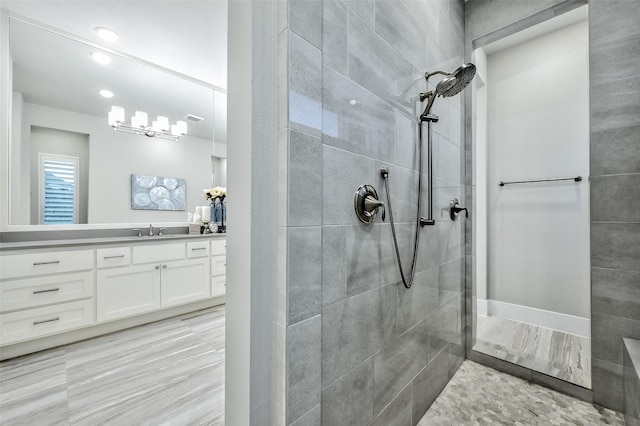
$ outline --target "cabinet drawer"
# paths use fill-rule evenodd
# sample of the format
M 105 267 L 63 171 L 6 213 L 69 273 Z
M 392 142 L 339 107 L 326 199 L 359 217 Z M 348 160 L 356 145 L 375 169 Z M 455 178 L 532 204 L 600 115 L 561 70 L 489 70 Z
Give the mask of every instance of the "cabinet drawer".
M 208 257 L 211 250 L 209 248 L 210 246 L 208 241 L 204 241 L 200 242 L 191 242 L 187 243 L 187 258 Z
M 126 266 L 130 264 L 131 256 L 131 251 L 130 247 L 117 247 L 115 248 L 111 248 L 99 249 L 96 251 L 97 255 L 97 268 L 101 268 L 121 266 Z
M 211 255 L 226 255 L 226 238 L 217 238 L 219 239 L 215 239 L 211 240 Z
M 94 324 L 94 301 L 90 299 L 26 310 L 0 315 L 0 345 L 4 345 L 19 341 L 36 338 Z
M 133 252 L 132 263 L 136 264 L 158 262 L 172 260 L 179 260 L 185 258 L 185 242 L 182 243 L 160 244 L 145 246 L 133 246 Z
M 9 281 L 0 283 L 0 311 L 4 312 L 12 310 L 31 308 L 51 304 L 92 297 L 93 293 L 93 272 L 82 272 L 80 273 L 57 275 Z
M 1 278 L 11 278 L 67 272 L 87 270 L 92 269 L 94 264 L 93 259 L 93 250 L 80 250 L 76 251 L 45 252 L 39 253 L 4 255 L 0 257 L 0 264 Z
M 226 278 L 225 274 L 220 276 L 215 276 L 211 278 L 211 296 L 214 297 L 218 296 L 225 295 L 226 291 Z
M 211 259 L 211 275 L 215 276 L 216 275 L 222 275 L 226 274 L 226 256 L 213 256 Z

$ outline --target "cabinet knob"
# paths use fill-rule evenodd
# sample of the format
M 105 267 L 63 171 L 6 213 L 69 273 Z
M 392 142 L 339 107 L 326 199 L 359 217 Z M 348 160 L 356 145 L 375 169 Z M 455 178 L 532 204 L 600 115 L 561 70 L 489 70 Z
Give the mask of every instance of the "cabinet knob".
M 166 263 L 165 265 L 164 263 L 162 266 L 163 269 L 166 269 L 167 267 Z
M 159 270 L 160 268 L 159 264 L 158 266 L 157 264 L 155 267 L 156 270 Z

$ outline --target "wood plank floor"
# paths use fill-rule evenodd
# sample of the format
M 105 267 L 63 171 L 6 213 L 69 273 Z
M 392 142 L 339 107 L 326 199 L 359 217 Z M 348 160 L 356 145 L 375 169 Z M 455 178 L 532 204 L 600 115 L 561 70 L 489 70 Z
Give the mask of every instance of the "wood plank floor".
M 224 425 L 224 341 L 225 307 L 220 306 L 80 342 L 0 362 L 0 424 L 5 425 L 219 425 Z

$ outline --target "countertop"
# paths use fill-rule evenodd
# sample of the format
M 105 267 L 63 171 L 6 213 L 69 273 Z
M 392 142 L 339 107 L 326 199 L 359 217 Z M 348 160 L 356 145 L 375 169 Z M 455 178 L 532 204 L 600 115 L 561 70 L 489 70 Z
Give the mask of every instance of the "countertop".
M 81 238 L 67 239 L 30 241 L 8 242 L 4 242 L 0 243 L 0 251 L 37 249 L 52 248 L 70 248 L 100 245 L 111 245 L 137 243 L 145 244 L 171 241 L 213 239 L 226 237 L 227 233 L 218 233 L 214 234 L 197 234 L 193 235 L 185 234 L 171 234 L 160 236 L 145 236 L 139 237 L 135 236 L 117 237 Z

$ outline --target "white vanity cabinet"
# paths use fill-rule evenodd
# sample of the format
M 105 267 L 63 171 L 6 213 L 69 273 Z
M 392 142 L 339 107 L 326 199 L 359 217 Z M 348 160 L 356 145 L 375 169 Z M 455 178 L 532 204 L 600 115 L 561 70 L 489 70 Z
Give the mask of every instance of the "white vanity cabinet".
M 0 345 L 4 345 L 58 333 L 94 324 L 94 263 L 93 250 L 72 250 L 29 253 L 25 254 L 20 253 L 4 254 L 0 257 Z
M 98 265 L 104 259 L 118 259 L 119 264 L 111 267 L 105 266 L 97 270 L 97 322 L 108 321 L 203 299 L 210 297 L 209 280 L 209 250 L 195 250 L 196 253 L 202 253 L 200 257 L 188 256 L 192 249 L 202 245 L 202 242 L 177 242 L 171 243 L 145 245 L 97 250 Z M 125 259 L 129 259 L 129 252 L 131 250 L 130 263 Z M 208 245 L 209 241 L 203 242 Z
M 124 241 L 74 245 L 85 248 L 71 249 L 51 244 L 49 248 L 36 248 L 25 245 L 14 249 L 3 249 L 0 256 L 0 360 L 76 341 L 224 303 L 219 297 L 225 295 L 226 243 L 225 237 L 211 236 L 194 238 L 130 239 Z
M 226 291 L 226 238 L 219 238 L 211 241 L 211 296 L 218 296 L 225 295 Z

